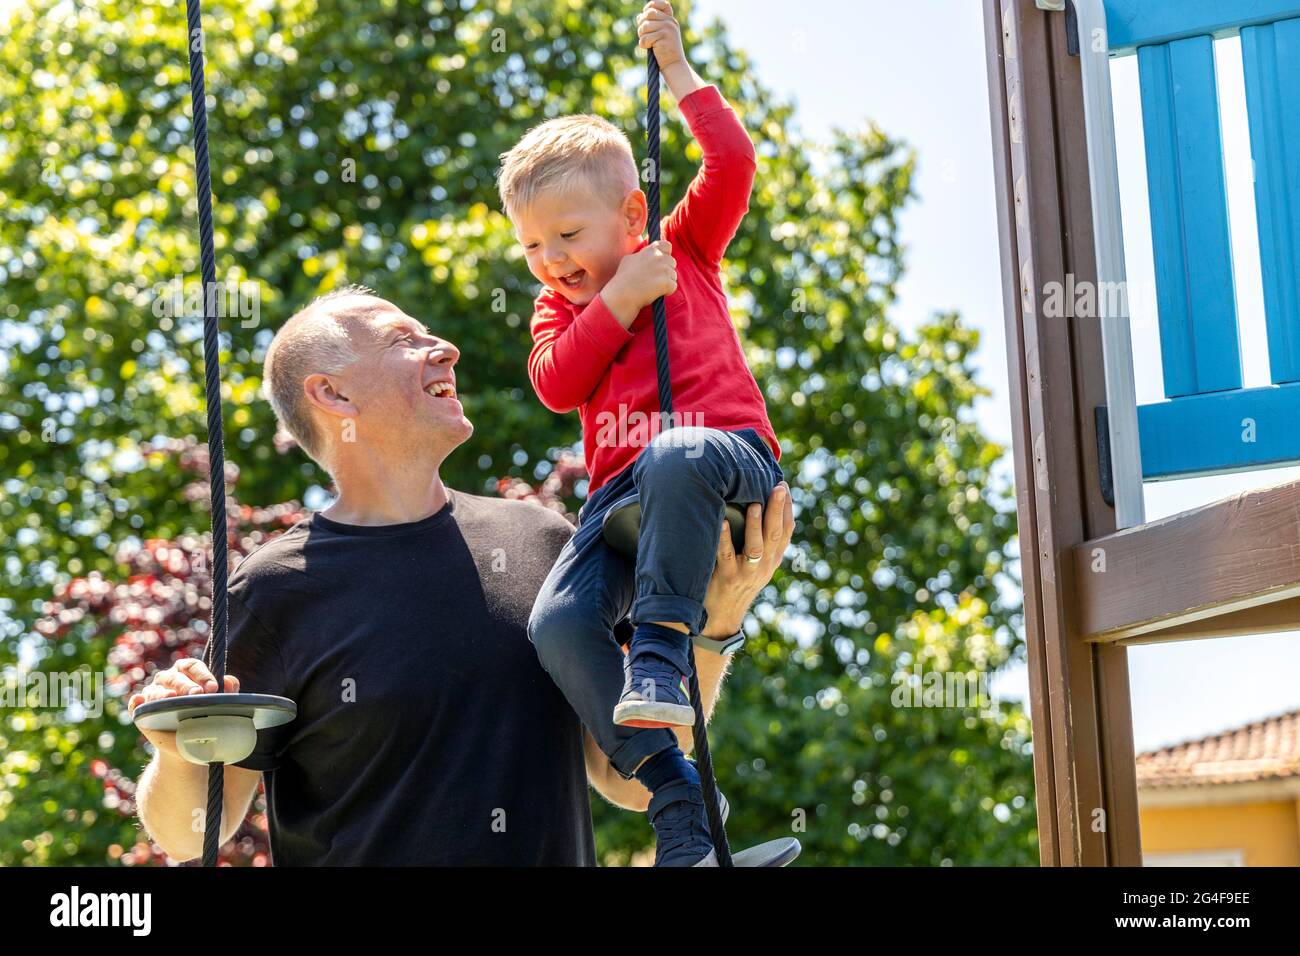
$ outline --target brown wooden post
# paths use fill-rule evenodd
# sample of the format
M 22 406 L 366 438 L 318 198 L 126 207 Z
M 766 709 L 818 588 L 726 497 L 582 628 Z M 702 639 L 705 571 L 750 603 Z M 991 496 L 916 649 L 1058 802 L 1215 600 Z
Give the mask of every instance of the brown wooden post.
M 1106 402 L 1098 320 L 1043 316 L 1038 308 L 1050 283 L 1095 282 L 1079 61 L 1066 52 L 1065 16 L 1037 10 L 1033 0 L 984 0 L 1012 415 L 1041 857 L 1043 865 L 1137 865 L 1141 864 L 1126 648 L 1118 644 L 1093 645 L 1084 640 L 1076 610 L 1075 546 L 1115 530 L 1113 511 L 1100 496 L 1094 409 Z

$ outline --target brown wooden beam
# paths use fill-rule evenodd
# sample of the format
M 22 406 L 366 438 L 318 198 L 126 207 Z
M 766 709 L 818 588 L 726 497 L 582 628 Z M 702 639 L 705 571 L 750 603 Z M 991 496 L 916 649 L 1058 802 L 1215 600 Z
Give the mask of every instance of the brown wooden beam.
M 1041 856 L 1044 865 L 1130 865 L 1141 863 L 1126 650 L 1116 645 L 1092 646 L 1080 638 L 1075 610 L 1073 547 L 1114 530 L 1114 517 L 1098 488 L 1093 408 L 1105 402 L 1099 326 L 1095 321 L 1046 318 L 1037 309 L 1047 283 L 1095 279 L 1079 63 L 1066 52 L 1064 16 L 1035 10 L 1033 0 L 984 0 L 1003 275 L 1018 510 Z
M 1300 625 L 1296 610 L 1300 592 L 1300 480 L 1244 493 L 1177 515 L 1081 543 L 1074 548 L 1074 575 L 1081 631 L 1089 641 L 1141 643 L 1297 629 Z
M 1038 534 L 1032 493 L 1034 469 L 1032 455 L 1023 440 L 1013 441 L 1013 461 L 1016 477 L 1018 523 L 1022 554 L 1023 602 L 1027 650 L 1031 725 L 1034 736 L 1035 793 L 1041 865 L 1060 866 L 1062 837 L 1058 812 L 1056 772 L 1060 760 L 1054 752 L 1053 713 L 1049 705 L 1051 680 L 1048 670 L 1041 591 L 1037 583 L 1035 542 Z M 1013 429 L 1017 437 L 1030 433 L 1026 396 L 1028 391 L 1023 338 L 1018 317 L 1020 301 L 1016 215 L 1010 143 L 1021 136 L 1018 100 L 1008 103 L 1005 50 L 1014 46 L 1003 30 L 1000 0 L 985 0 L 985 38 L 989 80 L 995 175 L 997 185 L 1004 307 L 1007 326 L 1008 373 Z

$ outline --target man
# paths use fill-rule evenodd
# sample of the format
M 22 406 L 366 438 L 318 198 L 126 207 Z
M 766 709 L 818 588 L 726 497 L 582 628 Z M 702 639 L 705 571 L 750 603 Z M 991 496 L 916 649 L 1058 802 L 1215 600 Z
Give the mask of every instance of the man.
M 540 665 L 526 631 L 535 596 L 573 529 L 561 516 L 530 503 L 470 495 L 443 486 L 439 466 L 474 433 L 454 389 L 458 350 L 392 304 L 358 286 L 323 296 L 286 322 L 267 352 L 263 382 L 280 423 L 333 477 L 339 495 L 331 505 L 250 554 L 231 577 L 227 689 L 287 696 L 299 706 L 294 722 L 262 732 L 251 757 L 226 768 L 223 843 L 243 820 L 263 773 L 266 777 L 273 861 L 278 865 L 595 865 L 587 782 L 617 806 L 645 811 L 649 792 L 613 769 Z M 765 518 L 751 505 L 743 556 L 720 529 L 718 566 L 708 591 L 706 638 L 723 639 L 737 633 L 749 605 L 778 565 L 794 529 L 788 489 L 781 485 L 769 500 Z M 200 855 L 207 771 L 180 758 L 172 733 L 145 732 L 158 751 L 142 776 L 137 796 L 141 820 L 155 842 L 179 861 Z M 162 672 L 128 704 L 218 689 L 202 661 L 187 659 Z M 727 664 L 720 654 L 702 650 L 696 655 L 706 712 L 711 712 Z M 689 750 L 689 729 L 678 734 Z

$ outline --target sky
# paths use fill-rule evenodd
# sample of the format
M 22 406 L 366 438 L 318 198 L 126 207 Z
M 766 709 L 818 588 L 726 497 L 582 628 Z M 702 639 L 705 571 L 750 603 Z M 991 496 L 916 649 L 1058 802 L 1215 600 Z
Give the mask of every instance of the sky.
M 872 121 L 918 150 L 918 197 L 899 222 L 908 262 L 892 319 L 907 330 L 937 311 L 955 309 L 981 333 L 977 378 L 993 395 L 977 404 L 977 418 L 989 437 L 1010 447 L 1011 433 L 982 11 L 977 0 L 806 0 L 795 8 L 772 0 L 694 0 L 690 15 L 696 23 L 720 17 L 735 44 L 750 53 L 757 76 L 766 87 L 797 104 L 800 130 L 816 140 L 832 130 Z M 1300 633 L 1290 633 L 1130 648 L 1129 657 L 1135 744 L 1140 752 L 1300 707 Z M 1243 317 L 1243 361 L 1246 385 L 1267 382 L 1259 270 L 1239 42 L 1216 43 L 1239 314 Z M 1135 60 L 1115 60 L 1112 68 L 1128 276 L 1131 283 L 1154 283 Z M 1147 520 L 1176 513 L 1246 489 L 1300 477 L 1300 469 L 1278 469 L 1247 475 L 1146 485 Z M 1160 400 L 1162 392 L 1153 304 L 1135 295 L 1133 338 L 1139 403 Z M 1025 670 L 1019 667 L 993 684 L 994 695 L 1022 699 L 1028 694 Z

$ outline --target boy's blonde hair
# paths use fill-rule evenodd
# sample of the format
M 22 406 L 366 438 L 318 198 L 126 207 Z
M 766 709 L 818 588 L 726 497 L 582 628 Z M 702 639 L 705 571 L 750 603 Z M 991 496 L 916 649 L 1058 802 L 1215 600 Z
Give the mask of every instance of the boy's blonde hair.
M 541 194 L 551 189 L 584 186 L 616 206 L 632 190 L 638 188 L 637 167 L 628 138 L 622 130 L 596 115 L 580 114 L 553 119 L 534 127 L 509 151 L 501 155 L 502 164 L 498 178 L 499 193 L 507 215 L 513 219 L 516 212 L 525 208 Z

